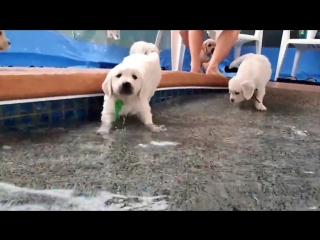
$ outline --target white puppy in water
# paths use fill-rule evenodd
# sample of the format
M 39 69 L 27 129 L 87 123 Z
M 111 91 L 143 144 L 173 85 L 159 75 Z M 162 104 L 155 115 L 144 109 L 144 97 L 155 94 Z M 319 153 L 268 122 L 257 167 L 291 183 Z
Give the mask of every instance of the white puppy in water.
M 253 98 L 255 102 L 255 106 L 257 110 L 264 111 L 268 109 L 263 105 L 263 99 L 265 95 L 266 91 L 266 85 L 270 79 L 272 73 L 271 64 L 268 59 L 268 58 L 262 55 L 255 54 L 249 53 L 251 54 L 246 54 L 240 57 L 235 60 L 230 64 L 229 68 L 233 68 L 240 64 L 236 76 L 230 79 L 229 84 L 230 102 L 239 102 Z
M 115 115 L 115 101 L 120 100 L 124 103 L 119 114 L 120 116 L 137 115 L 139 118 L 151 131 L 156 132 L 165 131 L 166 129 L 163 125 L 159 126 L 153 124 L 151 109 L 149 102 L 151 98 L 154 94 L 160 81 L 162 76 L 158 52 L 151 52 L 147 55 L 138 53 L 130 55 L 123 60 L 123 62 L 118 65 L 109 72 L 102 86 L 102 88 L 105 94 L 102 115 L 101 119 L 102 123 L 98 133 L 102 134 L 110 132 Z

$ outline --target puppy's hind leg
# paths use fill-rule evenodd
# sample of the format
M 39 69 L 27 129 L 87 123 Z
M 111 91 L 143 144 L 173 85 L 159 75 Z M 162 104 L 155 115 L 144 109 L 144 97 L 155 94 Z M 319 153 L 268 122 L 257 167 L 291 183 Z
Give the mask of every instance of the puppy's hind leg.
M 261 111 L 265 111 L 268 109 L 264 106 L 263 101 L 263 99 L 265 95 L 266 91 L 265 93 L 265 88 L 261 89 L 260 89 L 256 91 L 256 99 L 258 100 L 255 100 L 255 106 L 257 110 Z
M 138 114 L 139 119 L 147 126 L 150 131 L 155 132 L 159 132 L 166 131 L 166 129 L 164 125 L 160 125 L 158 126 L 154 124 L 152 118 L 151 107 L 148 105 L 146 105 L 143 109 L 143 111 L 140 111 Z

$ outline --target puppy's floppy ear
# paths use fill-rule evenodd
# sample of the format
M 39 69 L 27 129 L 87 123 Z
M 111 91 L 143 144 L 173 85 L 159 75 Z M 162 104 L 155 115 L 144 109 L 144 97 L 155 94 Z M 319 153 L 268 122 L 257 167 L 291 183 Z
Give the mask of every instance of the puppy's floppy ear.
M 148 90 L 145 84 L 145 82 L 141 74 L 137 69 L 135 72 L 135 73 L 138 78 L 137 80 L 140 80 L 141 84 L 141 87 L 138 93 L 137 94 L 141 100 L 149 98 L 148 97 Z
M 206 42 L 207 41 L 203 42 L 201 49 L 201 51 L 204 51 L 202 52 L 207 53 L 207 43 Z
M 141 81 L 141 87 L 139 92 L 138 95 L 141 100 L 149 98 L 148 97 L 148 92 L 144 81 Z
M 112 86 L 112 82 L 114 75 L 114 73 L 113 75 L 111 70 L 107 75 L 106 79 L 105 80 L 102 85 L 102 88 L 105 94 L 109 97 L 111 97 L 113 94 Z
M 255 87 L 251 81 L 248 81 L 241 83 L 241 86 L 244 98 L 247 100 L 251 99 L 254 93 L 255 89 Z

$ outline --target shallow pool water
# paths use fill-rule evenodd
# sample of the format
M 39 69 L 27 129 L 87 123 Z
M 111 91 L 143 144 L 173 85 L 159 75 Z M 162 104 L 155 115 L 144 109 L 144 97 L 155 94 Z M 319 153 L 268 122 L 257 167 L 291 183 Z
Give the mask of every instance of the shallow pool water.
M 258 112 L 254 110 L 252 101 L 237 105 L 229 103 L 227 94 L 206 95 L 154 106 L 154 123 L 166 125 L 168 131 L 161 133 L 151 133 L 135 118 L 129 119 L 124 125 L 118 124 L 116 130 L 108 136 L 103 137 L 95 134 L 100 122 L 88 123 L 80 126 L 67 128 L 44 129 L 29 133 L 8 133 L 0 135 L 0 210 L 315 210 L 319 210 L 320 168 L 320 123 L 318 119 L 320 110 L 311 108 L 279 103 L 272 99 L 266 99 L 267 112 Z

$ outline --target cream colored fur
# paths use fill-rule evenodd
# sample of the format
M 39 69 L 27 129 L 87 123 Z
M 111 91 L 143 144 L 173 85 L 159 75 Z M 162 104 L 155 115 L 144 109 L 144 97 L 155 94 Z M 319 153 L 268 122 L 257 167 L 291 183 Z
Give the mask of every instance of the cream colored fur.
M 210 58 L 209 59 L 208 55 L 212 54 L 216 46 L 216 42 L 212 39 L 207 39 L 207 40 L 203 42 L 201 50 L 200 59 L 202 67 L 206 70 L 207 70 L 209 64 Z
M 162 76 L 158 52 L 153 50 L 153 46 L 148 51 L 148 47 L 143 47 L 133 53 L 124 59 L 123 62 L 118 65 L 109 72 L 102 86 L 102 88 L 105 94 L 102 115 L 101 119 L 102 123 L 98 133 L 102 134 L 110 132 L 115 115 L 115 100 L 122 100 L 124 104 L 120 112 L 120 116 L 137 115 L 142 122 L 153 132 L 158 132 L 166 130 L 163 125 L 159 126 L 153 124 L 151 109 L 149 102 L 156 90 L 160 82 Z M 131 95 L 121 93 L 122 88 L 124 83 L 130 83 L 133 90 Z M 144 54 L 146 50 L 148 55 Z M 142 54 L 138 52 L 144 52 Z
M 230 79 L 229 84 L 230 102 L 240 102 L 246 100 L 250 100 L 255 93 L 256 101 L 254 98 L 256 109 L 262 111 L 268 110 L 263 103 L 263 99 L 265 95 L 266 91 L 266 85 L 270 79 L 272 72 L 271 65 L 267 57 L 261 55 L 255 54 L 249 53 L 251 54 L 246 54 L 238 58 L 231 63 L 229 68 L 237 67 L 240 63 L 236 76 Z
M 142 41 L 138 41 L 133 44 L 130 49 L 130 55 L 139 53 L 148 55 L 149 53 L 153 52 L 157 52 L 159 55 L 159 50 L 156 46 L 156 45 Z

